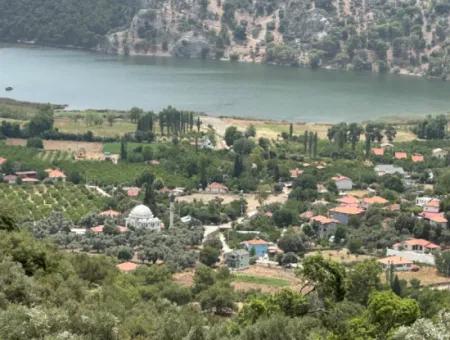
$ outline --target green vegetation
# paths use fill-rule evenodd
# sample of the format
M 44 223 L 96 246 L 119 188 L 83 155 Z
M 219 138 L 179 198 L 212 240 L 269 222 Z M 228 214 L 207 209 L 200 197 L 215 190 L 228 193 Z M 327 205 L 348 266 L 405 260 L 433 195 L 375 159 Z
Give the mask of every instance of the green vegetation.
M 234 281 L 237 282 L 242 282 L 258 284 L 271 286 L 276 287 L 286 287 L 290 285 L 290 283 L 286 280 L 268 277 L 249 275 L 238 273 L 237 272 L 234 276 Z

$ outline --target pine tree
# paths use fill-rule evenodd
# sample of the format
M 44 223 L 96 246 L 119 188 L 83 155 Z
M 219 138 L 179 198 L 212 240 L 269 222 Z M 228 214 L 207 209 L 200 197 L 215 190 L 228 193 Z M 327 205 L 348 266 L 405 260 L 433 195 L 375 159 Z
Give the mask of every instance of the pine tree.
M 240 155 L 236 155 L 234 162 L 234 167 L 233 176 L 235 177 L 239 177 L 243 171 L 244 169 L 242 158 Z
M 304 153 L 308 152 L 307 151 L 308 143 L 308 131 L 305 131 L 304 134 Z
M 120 158 L 120 159 L 124 161 L 127 160 L 127 143 L 125 139 L 123 137 L 121 140 Z
M 368 158 L 370 154 L 371 145 L 371 141 L 370 137 L 368 133 L 366 133 L 365 136 L 366 140 L 365 141 L 365 157 Z
M 401 296 L 402 294 L 402 288 L 400 282 L 400 281 L 397 275 L 396 274 L 392 283 L 391 288 L 396 295 Z

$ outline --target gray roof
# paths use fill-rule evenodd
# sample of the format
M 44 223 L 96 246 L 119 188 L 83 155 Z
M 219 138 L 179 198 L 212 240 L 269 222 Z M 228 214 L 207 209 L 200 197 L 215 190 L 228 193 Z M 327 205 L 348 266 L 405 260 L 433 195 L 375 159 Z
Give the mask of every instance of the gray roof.
M 228 253 L 227 254 L 227 255 L 232 254 L 239 255 L 243 256 L 241 255 L 249 255 L 249 252 L 247 250 L 243 249 L 236 249 Z
M 398 173 L 403 175 L 405 172 L 403 168 L 390 164 L 379 164 L 374 167 L 374 170 L 377 172 L 384 172 L 390 174 Z

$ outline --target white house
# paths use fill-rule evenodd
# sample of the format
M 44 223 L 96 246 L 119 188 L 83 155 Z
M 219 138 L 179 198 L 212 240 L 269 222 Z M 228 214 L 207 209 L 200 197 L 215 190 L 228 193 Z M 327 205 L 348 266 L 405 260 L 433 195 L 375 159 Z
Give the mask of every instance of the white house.
M 383 176 L 387 174 L 391 175 L 398 174 L 402 176 L 406 175 L 405 174 L 405 172 L 403 168 L 401 167 L 395 166 L 391 164 L 379 164 L 374 167 L 374 171 L 376 172 L 378 176 Z
M 384 270 L 388 269 L 392 266 L 393 267 L 395 271 L 409 271 L 413 270 L 415 266 L 414 265 L 413 261 L 407 259 L 402 257 L 393 255 L 394 256 L 389 256 L 382 259 L 379 259 L 378 262 L 382 265 Z
M 210 184 L 209 184 L 205 190 L 205 192 L 213 194 L 223 194 L 228 193 L 228 188 L 224 185 L 222 183 L 214 182 Z
M 332 177 L 332 179 L 335 183 L 339 191 L 352 190 L 353 184 L 352 180 L 349 178 L 345 176 L 334 176 L 336 177 Z
M 130 213 L 126 219 L 125 218 L 126 223 L 126 227 L 130 227 L 129 226 L 140 229 L 147 229 L 156 231 L 160 231 L 162 226 L 161 220 L 154 216 L 151 210 L 146 206 L 141 204 L 132 209 Z
M 393 249 L 398 251 L 402 250 L 409 251 L 413 251 L 419 253 L 425 253 L 440 249 L 441 248 L 437 245 L 431 242 L 424 239 L 417 239 L 413 238 L 413 239 L 406 240 L 395 244 L 392 247 Z
M 432 156 L 436 158 L 443 159 L 445 159 L 447 157 L 448 153 L 448 151 L 441 148 L 436 148 L 432 150 Z
M 422 207 L 422 208 L 430 201 L 431 201 L 432 198 L 428 196 L 422 196 L 420 197 L 416 197 L 416 205 Z
M 435 198 L 434 198 L 429 201 L 423 206 L 423 210 L 424 212 L 433 213 L 439 213 L 440 209 L 440 200 Z

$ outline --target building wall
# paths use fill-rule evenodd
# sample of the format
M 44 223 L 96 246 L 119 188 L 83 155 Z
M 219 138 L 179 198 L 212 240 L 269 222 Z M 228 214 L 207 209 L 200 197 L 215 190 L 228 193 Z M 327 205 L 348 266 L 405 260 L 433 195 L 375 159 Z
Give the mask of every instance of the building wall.
M 263 257 L 264 255 L 268 253 L 268 245 L 249 245 L 247 248 L 248 251 L 251 252 L 251 249 L 254 248 L 255 250 L 255 256 L 259 257 Z
M 353 185 L 351 180 L 343 180 L 339 181 L 336 181 L 336 185 L 339 191 L 340 190 L 351 190 Z
M 431 254 L 424 254 L 413 251 L 407 250 L 403 250 L 387 249 L 386 254 L 388 256 L 393 256 L 391 255 L 399 256 L 414 262 L 422 263 L 435 266 L 435 259 L 433 255 Z
M 333 219 L 337 220 L 342 224 L 343 224 L 347 225 L 349 220 L 349 216 L 348 215 L 336 212 L 331 212 L 330 214 Z

